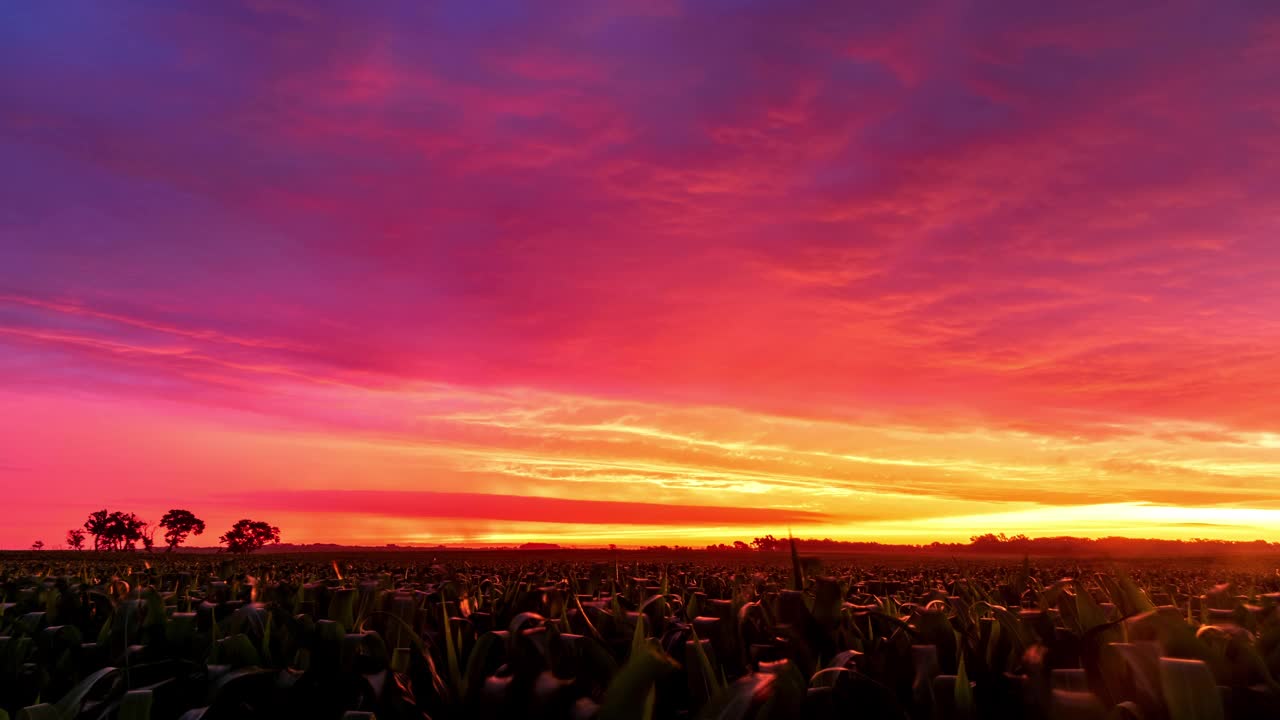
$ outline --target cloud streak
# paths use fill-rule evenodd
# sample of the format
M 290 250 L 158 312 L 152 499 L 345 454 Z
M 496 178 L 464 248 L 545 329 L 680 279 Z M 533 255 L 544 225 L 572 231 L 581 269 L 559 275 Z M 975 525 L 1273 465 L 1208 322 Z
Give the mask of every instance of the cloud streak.
M 677 506 L 652 503 L 573 499 L 531 496 L 512 496 L 476 493 L 418 491 L 304 490 L 300 491 L 268 491 L 236 496 L 223 501 L 232 504 L 249 503 L 264 510 L 277 511 L 374 514 L 402 518 L 449 518 L 529 522 L 622 525 L 693 526 L 817 524 L 830 519 L 819 512 L 714 505 L 704 506 Z

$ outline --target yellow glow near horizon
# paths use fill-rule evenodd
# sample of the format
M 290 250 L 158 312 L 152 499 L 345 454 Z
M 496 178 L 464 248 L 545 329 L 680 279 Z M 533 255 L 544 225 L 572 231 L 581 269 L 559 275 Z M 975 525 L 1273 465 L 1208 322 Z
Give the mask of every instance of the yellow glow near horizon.
M 513 544 L 549 540 L 567 544 L 707 544 L 792 531 L 802 537 L 917 543 L 963 541 L 980 533 L 1171 538 L 1280 539 L 1280 492 L 1261 478 L 1280 474 L 1280 460 L 1269 438 L 1207 427 L 1135 422 L 1092 437 L 1064 437 L 985 427 L 938 428 L 775 416 L 717 407 L 684 408 L 527 391 L 489 392 L 433 386 L 396 392 L 293 386 L 290 397 L 303 408 L 376 408 L 377 416 L 411 418 L 407 423 L 355 433 L 305 425 L 285 426 L 259 416 L 249 428 L 243 415 L 218 419 L 171 414 L 159 406 L 112 407 L 91 398 L 57 400 L 11 395 L 23 418 L 79 416 L 80 422 L 43 430 L 51 440 L 94 453 L 94 463 L 37 457 L 38 439 L 12 416 L 0 422 L 0 431 L 34 439 L 24 463 L 43 459 L 47 476 L 56 479 L 135 478 L 139 511 L 155 514 L 173 503 L 161 497 L 175 471 L 196 479 L 183 492 L 217 524 L 249 511 L 270 514 L 292 542 Z M 428 501 L 409 506 L 347 505 L 351 489 L 391 492 L 472 493 L 507 499 L 502 510 L 486 520 L 484 507 L 441 511 Z M 586 524 L 564 509 L 550 519 L 521 499 L 585 501 L 601 516 Z M 75 524 L 78 515 L 119 500 L 79 490 L 55 526 Z M 698 508 L 710 506 L 724 518 L 765 510 L 774 520 L 696 523 Z M 693 511 L 678 523 L 664 522 L 662 506 Z M 263 495 L 271 489 L 293 493 L 282 499 Z

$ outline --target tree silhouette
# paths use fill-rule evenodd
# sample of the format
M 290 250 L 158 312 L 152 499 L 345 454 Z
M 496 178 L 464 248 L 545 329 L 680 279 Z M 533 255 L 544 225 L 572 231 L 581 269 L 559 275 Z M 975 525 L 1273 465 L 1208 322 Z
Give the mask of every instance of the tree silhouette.
M 1010 539 L 1003 533 L 998 534 L 990 533 L 986 533 L 982 535 L 971 536 L 970 541 L 974 547 L 984 548 L 999 547 Z
M 67 531 L 66 538 L 66 543 L 69 549 L 78 551 L 83 549 L 85 538 L 85 530 L 76 528 Z
M 144 539 L 143 531 L 147 524 L 133 513 L 109 512 L 104 509 L 90 514 L 84 525 L 85 530 L 94 537 L 94 550 L 133 550 L 138 542 Z
M 220 538 L 219 543 L 227 545 L 227 552 L 240 553 L 251 553 L 269 543 L 278 543 L 280 539 L 279 528 L 262 521 L 255 521 L 248 519 L 242 519 L 233 525 L 231 529 Z
M 771 533 L 762 538 L 754 538 L 751 545 L 759 551 L 770 551 L 776 549 L 782 542 L 775 538 Z
M 31 548 L 34 551 L 41 551 L 44 547 L 44 542 L 41 540 L 37 540 L 32 543 Z
M 93 537 L 95 551 L 102 549 L 107 545 L 106 539 L 109 532 L 109 513 L 105 508 L 90 514 L 83 527 L 86 532 Z
M 108 537 L 113 540 L 115 549 L 132 551 L 136 548 L 136 544 L 144 538 L 143 531 L 147 523 L 132 513 L 113 512 L 110 517 Z
M 160 527 L 167 528 L 164 536 L 167 546 L 166 552 L 172 552 L 175 548 L 186 540 L 189 535 L 201 535 L 206 528 L 205 522 L 194 515 L 191 511 L 183 509 L 170 509 L 162 518 L 159 523 Z

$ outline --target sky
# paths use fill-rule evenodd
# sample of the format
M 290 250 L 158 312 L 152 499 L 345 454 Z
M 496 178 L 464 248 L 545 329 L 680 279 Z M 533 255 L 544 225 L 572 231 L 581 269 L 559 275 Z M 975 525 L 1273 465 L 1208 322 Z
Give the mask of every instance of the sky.
M 167 508 L 189 508 L 209 523 L 203 546 L 242 516 L 278 524 L 284 541 L 374 544 L 708 544 L 771 534 L 909 543 L 964 540 L 981 533 L 1280 540 L 1280 52 L 1280 10 L 1273 2 L 834 2 L 646 0 L 565 2 L 227 0 L 216 2 L 4 3 L 0 25 L 0 547 L 53 546 L 97 508 L 130 510 L 155 523 Z

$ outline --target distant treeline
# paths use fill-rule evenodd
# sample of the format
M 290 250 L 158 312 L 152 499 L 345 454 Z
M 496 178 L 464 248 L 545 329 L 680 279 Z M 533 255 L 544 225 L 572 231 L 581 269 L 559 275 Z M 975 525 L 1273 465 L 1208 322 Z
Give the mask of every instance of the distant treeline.
M 104 509 L 90 513 L 82 528 L 73 528 L 67 531 L 65 541 L 67 548 L 77 551 L 85 549 L 87 538 L 91 538 L 93 551 L 134 551 L 140 544 L 146 552 L 152 552 L 156 545 L 155 536 L 159 529 L 164 529 L 164 542 L 167 552 L 171 552 L 192 536 L 200 535 L 206 530 L 206 523 L 187 509 L 170 509 L 154 526 L 132 512 L 112 511 Z M 218 539 L 228 552 L 248 553 L 270 544 L 280 543 L 280 529 L 263 521 L 241 519 Z M 30 547 L 38 552 L 46 548 L 44 540 L 35 540 Z
M 1059 555 L 1072 554 L 1102 555 L 1212 555 L 1238 553 L 1243 554 L 1280 551 L 1280 543 L 1271 543 L 1261 540 L 1245 542 L 1197 538 L 1186 540 L 1143 539 L 1122 537 L 1086 538 L 1067 536 L 1031 538 L 1021 534 L 1010 537 L 1003 534 L 988 533 L 971 537 L 968 543 L 934 543 L 921 545 L 904 545 L 873 542 L 853 542 L 828 539 L 795 539 L 798 550 L 813 552 L 864 552 L 916 550 L 962 553 L 1025 554 Z M 716 551 L 782 551 L 790 549 L 790 539 L 767 536 L 754 538 L 751 542 L 737 541 L 732 544 L 707 545 L 705 549 Z M 649 549 L 659 550 L 661 546 Z

